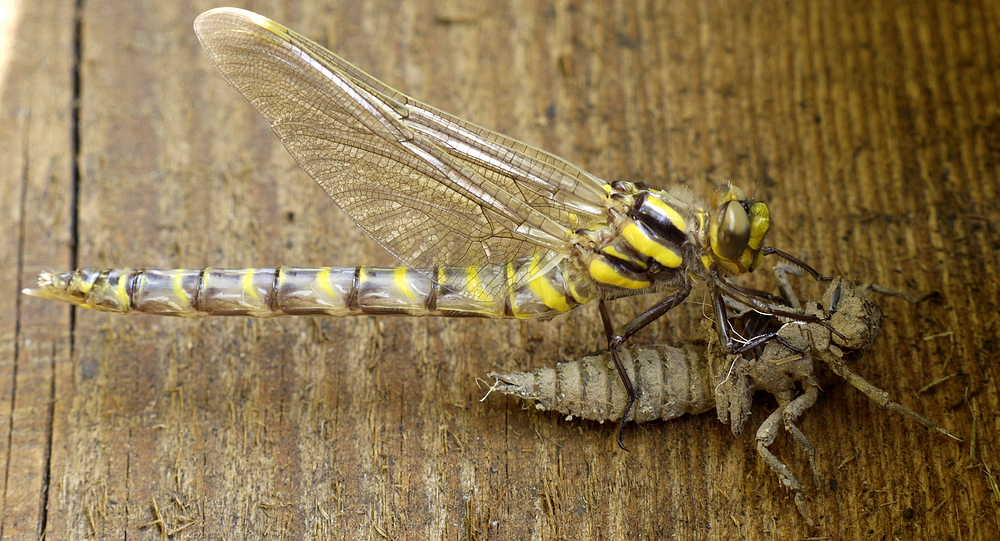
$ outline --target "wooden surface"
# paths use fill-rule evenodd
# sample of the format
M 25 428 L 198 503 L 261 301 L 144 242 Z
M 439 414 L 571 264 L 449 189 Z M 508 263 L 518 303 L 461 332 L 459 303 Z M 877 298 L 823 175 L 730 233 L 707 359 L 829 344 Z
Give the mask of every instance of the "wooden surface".
M 0 536 L 4 539 L 302 539 L 800 538 L 973 540 L 995 538 L 1000 502 L 990 484 L 1000 473 L 998 365 L 1000 209 L 1000 13 L 997 2 L 620 2 L 252 2 L 245 5 L 292 27 L 418 99 L 560 154 L 604 178 L 687 186 L 706 196 L 715 182 L 731 179 L 769 202 L 776 224 L 768 243 L 804 257 L 822 270 L 918 292 L 939 291 L 941 302 L 916 306 L 886 299 L 888 321 L 874 350 L 857 369 L 897 399 L 967 438 L 960 446 L 884 410 L 833 377 L 800 425 L 819 450 L 820 482 L 813 481 L 802 453 L 783 440 L 776 450 L 809 488 L 808 503 L 820 527 L 808 529 L 777 480 L 756 455 L 752 430 L 737 438 L 711 414 L 627 430 L 628 454 L 614 447 L 614 427 L 564 420 L 495 395 L 484 401 L 477 380 L 491 370 L 531 369 L 599 350 L 602 340 L 595 307 L 540 323 L 393 318 L 188 321 L 98 314 L 18 295 L 41 270 L 81 266 L 166 267 L 389 264 L 394 261 L 350 222 L 292 161 L 258 115 L 204 61 L 191 24 L 208 2 L 53 1 L 3 3 L 0 39 L 0 271 L 4 290 L 0 296 Z M 637 338 L 644 344 L 684 336 L 705 313 L 698 289 L 689 302 Z M 651 300 L 614 303 L 622 322 Z M 750 425 L 760 424 L 774 403 L 763 399 Z

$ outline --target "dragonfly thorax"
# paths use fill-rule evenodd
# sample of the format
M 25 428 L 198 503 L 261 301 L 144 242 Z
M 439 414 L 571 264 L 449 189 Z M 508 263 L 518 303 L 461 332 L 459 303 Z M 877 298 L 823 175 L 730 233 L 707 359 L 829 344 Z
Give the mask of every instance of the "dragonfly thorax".
M 608 186 L 608 224 L 589 230 L 577 231 L 580 250 L 578 256 L 590 277 L 603 286 L 605 297 L 627 295 L 676 285 L 691 275 L 707 277 L 713 269 L 726 276 L 749 272 L 759 264 L 763 240 L 769 226 L 769 214 L 765 204 L 749 200 L 739 188 L 727 185 L 712 198 L 711 209 L 706 209 L 686 195 L 647 188 L 641 184 L 619 181 Z

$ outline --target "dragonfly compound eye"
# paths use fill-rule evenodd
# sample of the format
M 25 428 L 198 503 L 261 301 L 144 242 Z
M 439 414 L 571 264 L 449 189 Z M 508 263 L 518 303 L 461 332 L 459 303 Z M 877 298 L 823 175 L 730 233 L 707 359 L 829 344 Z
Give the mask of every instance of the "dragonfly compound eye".
M 718 208 L 715 219 L 719 225 L 712 240 L 714 252 L 720 257 L 727 259 L 735 259 L 740 257 L 748 246 L 751 234 L 749 218 L 743 206 L 737 201 L 729 201 L 724 203 Z

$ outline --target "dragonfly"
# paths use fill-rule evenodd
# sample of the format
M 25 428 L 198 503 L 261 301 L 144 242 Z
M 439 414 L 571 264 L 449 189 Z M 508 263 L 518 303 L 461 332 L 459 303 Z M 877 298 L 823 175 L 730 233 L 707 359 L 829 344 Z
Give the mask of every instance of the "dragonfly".
M 775 254 L 805 269 L 818 279 L 825 278 L 798 258 L 763 244 L 771 222 L 768 207 L 732 185 L 721 186 L 706 206 L 683 190 L 659 190 L 639 182 L 605 181 L 555 155 L 445 113 L 397 91 L 309 39 L 259 14 L 235 8 L 217 8 L 201 14 L 193 25 L 210 63 L 259 111 L 296 161 L 358 226 L 406 265 L 401 267 L 208 269 L 80 269 L 64 273 L 41 272 L 38 287 L 24 293 L 98 310 L 190 317 L 233 315 L 258 317 L 323 314 L 333 316 L 382 314 L 506 318 L 549 318 L 596 299 L 612 356 L 632 405 L 636 391 L 617 353 L 631 336 L 687 299 L 695 279 L 708 283 L 721 340 L 735 351 L 742 346 L 728 328 L 723 297 L 734 299 L 764 313 L 811 321 L 817 319 L 776 305 L 764 294 L 732 284 L 726 279 L 753 271 L 767 254 Z M 645 293 L 659 294 L 659 300 L 641 315 L 616 329 L 604 302 Z

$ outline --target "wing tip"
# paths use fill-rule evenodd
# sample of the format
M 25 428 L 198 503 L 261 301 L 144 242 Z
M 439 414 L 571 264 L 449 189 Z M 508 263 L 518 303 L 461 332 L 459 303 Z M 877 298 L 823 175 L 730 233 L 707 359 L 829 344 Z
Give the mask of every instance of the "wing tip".
M 232 7 L 221 7 L 202 12 L 195 20 L 194 25 L 195 31 L 200 39 L 218 30 L 220 25 L 233 26 L 231 22 L 225 23 L 226 18 L 230 20 L 237 19 L 267 30 L 278 35 L 285 35 L 289 32 L 284 26 L 260 14 L 244 9 Z

